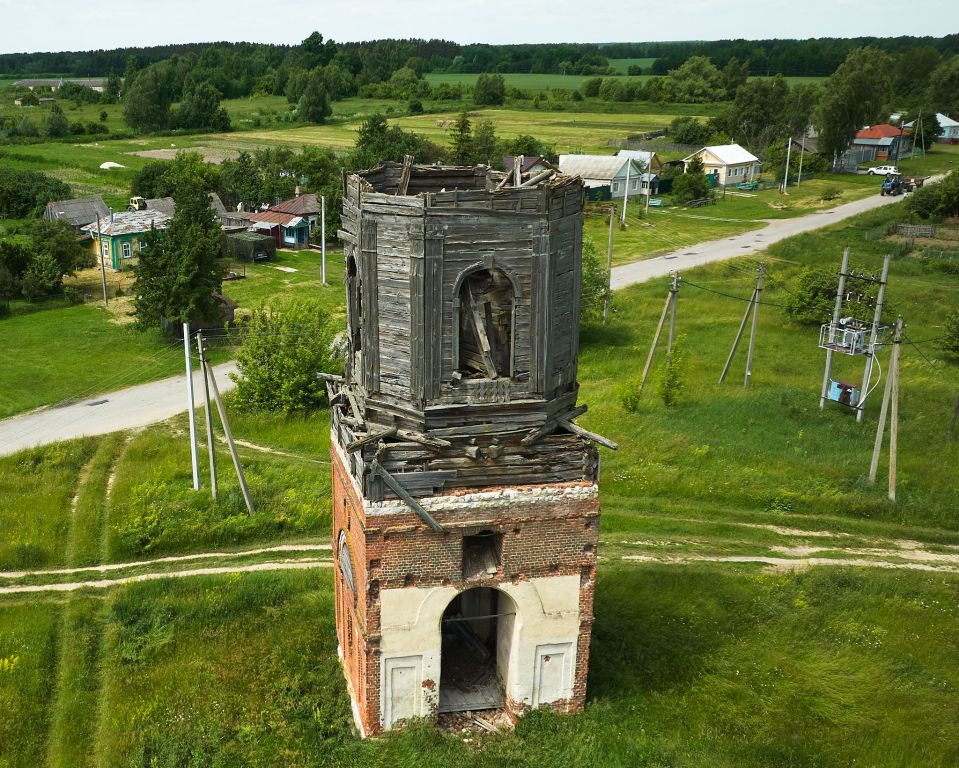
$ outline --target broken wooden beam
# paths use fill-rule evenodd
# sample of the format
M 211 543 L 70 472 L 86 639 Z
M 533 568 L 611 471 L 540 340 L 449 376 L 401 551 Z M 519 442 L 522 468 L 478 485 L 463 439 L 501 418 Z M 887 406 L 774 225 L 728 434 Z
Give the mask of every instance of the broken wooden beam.
M 398 433 L 396 427 L 391 427 L 378 432 L 372 432 L 365 436 L 357 439 L 353 441 L 346 446 L 346 453 L 352 453 L 366 445 L 376 442 L 385 438 L 394 436 Z
M 402 169 L 398 185 L 396 194 L 400 196 L 405 196 L 407 194 L 414 157 L 411 155 L 404 155 Z
M 406 440 L 427 446 L 439 448 L 448 448 L 452 446 L 451 442 L 443 439 L 429 436 L 422 433 L 409 430 L 402 430 L 397 430 L 397 436 Z
M 318 380 L 322 381 L 342 384 L 346 382 L 345 377 L 335 374 L 323 372 L 320 372 L 316 374 Z
M 618 450 L 619 446 L 613 441 L 599 435 L 591 432 L 565 419 L 561 418 L 557 420 L 559 426 L 577 435 L 613 450 Z
M 561 418 L 569 421 L 583 414 L 587 411 L 587 405 L 582 405 L 550 418 L 541 426 L 529 432 L 521 441 L 522 444 L 527 446 L 531 445 L 543 437 L 551 433 L 560 426 L 559 421 Z
M 442 525 L 431 516 L 406 490 L 389 472 L 382 467 L 378 460 L 374 459 L 370 464 L 370 468 L 373 474 L 380 477 L 387 486 L 415 513 L 433 530 L 439 532 L 445 531 Z

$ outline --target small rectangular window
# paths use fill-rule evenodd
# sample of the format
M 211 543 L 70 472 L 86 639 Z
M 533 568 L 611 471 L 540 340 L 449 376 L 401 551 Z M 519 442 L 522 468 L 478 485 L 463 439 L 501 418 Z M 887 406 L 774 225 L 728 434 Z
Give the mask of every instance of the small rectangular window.
M 478 534 L 463 537 L 463 549 L 462 570 L 464 579 L 481 578 L 489 578 L 496 575 L 500 568 L 502 545 L 502 536 L 491 531 L 483 531 Z
M 103 258 L 109 258 L 110 254 L 110 244 L 108 240 L 103 239 L 101 242 L 101 253 Z
M 125 241 L 122 245 L 122 256 L 126 259 L 131 258 L 132 254 L 131 244 Z

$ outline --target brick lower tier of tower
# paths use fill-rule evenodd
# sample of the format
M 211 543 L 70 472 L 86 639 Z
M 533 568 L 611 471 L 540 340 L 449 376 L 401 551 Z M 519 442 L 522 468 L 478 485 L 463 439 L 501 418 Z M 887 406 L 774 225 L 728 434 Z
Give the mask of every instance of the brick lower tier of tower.
M 589 483 L 566 483 L 476 490 L 417 499 L 445 529 L 437 533 L 399 499 L 374 503 L 363 497 L 334 439 L 332 451 L 336 613 L 340 652 L 358 726 L 365 735 L 383 732 L 415 717 L 434 719 L 442 707 L 455 706 L 453 683 L 443 683 L 474 657 L 454 649 L 479 645 L 471 628 L 464 636 L 463 624 L 487 634 L 490 673 L 506 708 L 516 715 L 543 705 L 563 711 L 578 711 L 584 706 L 592 620 L 599 513 L 598 487 Z M 495 544 L 495 562 L 477 572 L 474 543 Z

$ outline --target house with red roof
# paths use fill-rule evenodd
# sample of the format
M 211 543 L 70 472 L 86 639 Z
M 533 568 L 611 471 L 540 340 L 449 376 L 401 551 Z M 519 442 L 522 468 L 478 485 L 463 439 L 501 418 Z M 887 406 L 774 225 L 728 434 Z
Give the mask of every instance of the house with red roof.
M 294 214 L 277 211 L 273 207 L 263 211 L 245 214 L 246 218 L 251 222 L 249 229 L 272 237 L 277 248 L 300 249 L 308 248 L 310 243 L 310 224 L 307 218 Z
M 911 146 L 912 139 L 910 130 L 901 128 L 887 123 L 883 123 L 867 127 L 857 132 L 852 144 L 853 149 L 858 150 L 858 163 L 882 160 L 896 160 L 903 151 L 907 151 Z

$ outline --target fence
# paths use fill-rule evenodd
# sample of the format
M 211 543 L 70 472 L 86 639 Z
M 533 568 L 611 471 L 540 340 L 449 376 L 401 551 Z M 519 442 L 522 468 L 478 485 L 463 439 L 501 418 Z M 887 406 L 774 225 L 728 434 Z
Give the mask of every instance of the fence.
M 656 152 L 673 152 L 682 153 L 688 155 L 701 149 L 701 147 L 692 145 L 681 144 L 659 141 L 660 140 L 650 141 L 629 138 L 625 139 L 608 139 L 607 146 L 620 149 L 638 150 Z
M 894 225 L 892 234 L 895 234 L 913 238 L 920 237 L 930 238 L 934 237 L 936 233 L 936 229 L 935 225 L 929 224 L 924 224 L 920 225 L 914 224 L 898 223 Z

